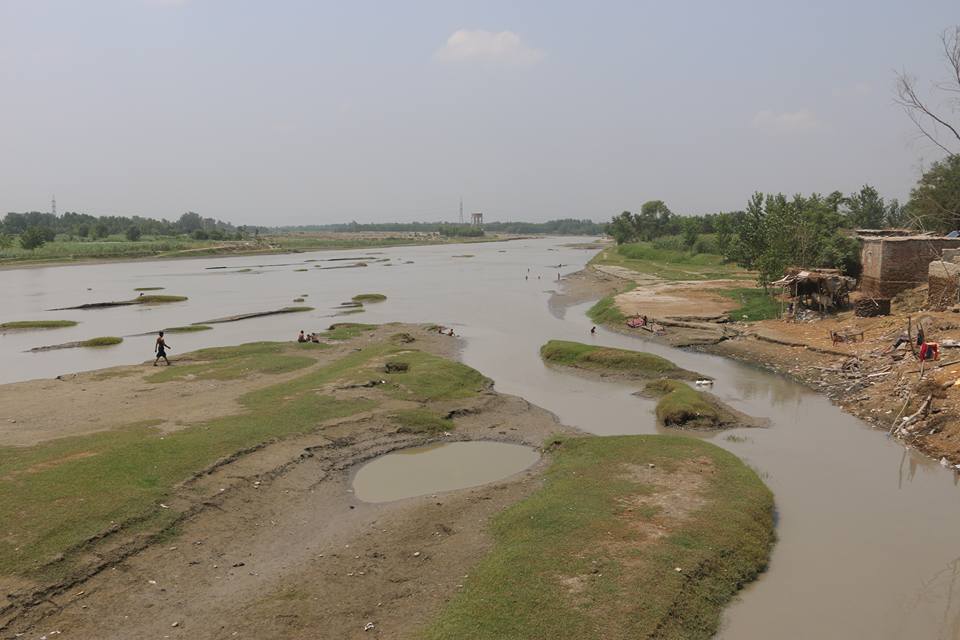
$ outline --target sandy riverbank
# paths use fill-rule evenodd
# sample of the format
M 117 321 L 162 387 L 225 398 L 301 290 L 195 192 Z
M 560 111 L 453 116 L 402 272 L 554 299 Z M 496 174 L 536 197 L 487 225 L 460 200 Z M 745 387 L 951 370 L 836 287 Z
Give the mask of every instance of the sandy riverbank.
M 900 436 L 910 445 L 950 466 L 960 464 L 960 388 L 952 385 L 960 376 L 960 349 L 943 349 L 940 361 L 925 364 L 922 379 L 919 364 L 906 344 L 890 354 L 887 350 L 907 327 L 908 315 L 913 327 L 922 320 L 929 341 L 960 340 L 960 317 L 953 313 L 917 311 L 924 292 L 905 297 L 904 303 L 895 304 L 891 317 L 857 318 L 849 311 L 806 322 L 771 320 L 746 323 L 724 317 L 729 301 L 717 296 L 712 282 L 665 282 L 639 274 L 620 273 L 608 267 L 591 266 L 567 279 L 563 295 L 579 300 L 611 295 L 614 306 L 623 317 L 641 313 L 663 324 L 664 332 L 659 335 L 627 327 L 621 319 L 605 323 L 610 329 L 671 345 L 734 358 L 790 377 L 826 395 L 846 411 L 887 432 L 901 426 L 903 418 L 918 411 L 927 396 L 932 396 L 929 413 L 919 416 Z M 863 340 L 833 344 L 831 332 L 862 335 Z M 694 317 L 688 313 L 691 308 L 700 309 Z
M 571 576 L 575 589 L 535 563 L 543 556 L 539 542 L 530 547 L 522 574 L 566 608 L 593 610 L 583 594 L 625 590 L 617 610 L 634 601 L 628 579 L 654 575 L 621 554 L 648 548 L 651 562 L 667 563 L 650 594 L 651 602 L 681 602 L 643 624 L 684 629 L 686 607 L 698 607 L 697 628 L 711 634 L 724 601 L 764 567 L 772 538 L 771 497 L 761 481 L 733 456 L 704 442 L 658 436 L 625 437 L 621 443 L 575 447 L 573 440 L 600 441 L 558 423 L 553 415 L 517 397 L 496 393 L 490 380 L 455 360 L 460 342 L 425 326 L 395 325 L 344 325 L 325 333 L 320 344 L 264 343 L 208 349 L 177 356 L 172 367 L 142 364 L 0 386 L 0 513 L 9 526 L 0 528 L 0 635 L 12 637 L 57 633 L 63 638 L 191 637 L 286 638 L 304 633 L 319 638 L 402 637 L 421 634 L 441 615 L 444 625 L 472 625 L 457 612 L 443 616 L 452 601 L 465 606 L 502 580 L 482 576 L 504 551 L 493 523 L 513 505 L 556 500 L 579 511 L 561 532 L 530 530 L 553 544 L 577 544 L 616 529 L 624 541 L 593 559 L 611 568 L 604 573 Z M 381 503 L 356 500 L 350 482 L 360 463 L 389 452 L 424 444 L 474 440 L 522 444 L 542 452 L 541 461 L 491 484 Z M 561 453 L 576 472 L 544 498 L 544 473 Z M 669 532 L 710 540 L 711 558 L 670 541 Z M 564 571 L 584 572 L 582 555 L 559 553 L 554 545 L 550 558 Z M 635 619 L 605 619 L 597 629 L 634 629 Z M 580 502 L 585 472 L 603 496 Z M 702 561 L 715 569 L 685 576 L 672 569 Z M 703 600 L 695 595 L 706 582 L 726 595 Z M 602 454 L 617 462 L 599 466 L 589 461 Z

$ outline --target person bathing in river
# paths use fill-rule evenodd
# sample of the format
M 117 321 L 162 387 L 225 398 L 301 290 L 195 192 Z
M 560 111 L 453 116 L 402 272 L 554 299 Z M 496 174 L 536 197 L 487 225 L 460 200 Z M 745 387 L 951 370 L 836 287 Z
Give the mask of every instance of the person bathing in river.
M 157 366 L 159 359 L 163 358 L 168 367 L 171 364 L 166 355 L 166 349 L 171 348 L 165 343 L 164 332 L 160 331 L 155 343 L 155 348 L 156 358 L 153 366 Z

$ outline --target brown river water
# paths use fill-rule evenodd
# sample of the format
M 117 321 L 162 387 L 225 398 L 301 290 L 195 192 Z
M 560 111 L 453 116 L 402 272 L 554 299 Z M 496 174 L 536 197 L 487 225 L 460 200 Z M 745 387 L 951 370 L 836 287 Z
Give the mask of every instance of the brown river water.
M 189 260 L 55 267 L 0 271 L 0 321 L 63 317 L 82 321 L 76 328 L 0 335 L 0 383 L 151 360 L 153 336 L 130 337 L 116 347 L 23 353 L 32 347 L 108 335 L 124 336 L 233 314 L 281 308 L 303 293 L 316 311 L 216 325 L 213 331 L 169 336 L 173 355 L 202 347 L 262 340 L 293 339 L 299 330 L 318 330 L 337 320 L 371 322 L 436 322 L 451 326 L 465 338 L 463 361 L 495 380 L 498 391 L 519 395 L 555 413 L 563 422 L 600 435 L 658 432 L 650 400 L 631 395 L 637 385 L 591 380 L 544 367 L 538 356 L 539 345 L 553 337 L 651 351 L 717 380 L 712 392 L 740 411 L 771 419 L 771 427 L 703 436 L 738 455 L 759 472 L 776 495 L 779 537 L 768 572 L 745 590 L 726 612 L 721 639 L 890 638 L 960 638 L 960 493 L 956 475 L 836 408 L 828 400 L 784 378 L 723 358 L 688 352 L 601 330 L 592 338 L 584 304 L 564 310 L 548 304 L 558 276 L 579 270 L 594 252 L 563 246 L 578 239 L 556 238 L 498 243 Z M 134 297 L 134 287 L 166 286 L 164 293 L 190 296 L 187 302 L 153 307 L 137 306 L 91 311 L 44 312 L 49 308 Z M 333 307 L 359 293 L 385 293 L 389 299 L 360 314 L 333 318 Z M 305 261 L 356 256 L 391 257 L 391 263 L 367 261 L 369 267 L 327 270 L 312 268 L 346 263 Z M 0 425 L 8 418 L 0 406 Z

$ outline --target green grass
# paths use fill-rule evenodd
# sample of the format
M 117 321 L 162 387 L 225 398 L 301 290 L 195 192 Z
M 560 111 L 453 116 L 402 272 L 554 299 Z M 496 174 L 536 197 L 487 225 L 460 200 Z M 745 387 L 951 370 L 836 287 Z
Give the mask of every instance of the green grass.
M 17 241 L 9 247 L 0 248 L 0 264 L 40 262 L 65 262 L 83 260 L 110 260 L 148 257 L 169 258 L 225 255 L 224 256 L 286 253 L 316 250 L 357 249 L 384 247 L 497 241 L 496 237 L 424 239 L 405 236 L 361 237 L 348 234 L 296 234 L 263 235 L 259 238 L 241 241 L 227 240 L 196 240 L 184 236 L 170 237 L 160 236 L 154 237 L 146 236 L 137 241 L 130 241 L 119 235 L 100 240 L 72 240 L 58 239 L 33 250 L 24 250 Z
M 79 346 L 86 347 L 101 347 L 119 344 L 123 342 L 123 338 L 119 337 L 107 336 L 109 337 L 98 337 L 82 341 Z
M 76 326 L 79 322 L 70 320 L 31 320 L 29 321 L 17 321 L 0 323 L 0 330 L 18 330 L 41 329 L 49 329 L 62 328 Z
M 310 366 L 314 363 L 314 359 L 308 356 L 289 355 L 285 352 L 289 343 L 271 342 L 259 342 L 233 347 L 214 347 L 193 352 L 188 356 L 190 361 L 199 360 L 194 364 L 178 364 L 173 367 L 166 367 L 144 379 L 149 382 L 159 383 L 185 379 L 189 376 L 198 380 L 232 380 L 242 378 L 252 374 L 277 374 L 290 372 Z M 300 348 L 315 349 L 328 348 L 327 345 L 307 343 Z
M 679 368 L 669 360 L 650 353 L 597 346 L 567 341 L 552 340 L 541 346 L 540 353 L 542 359 L 548 363 L 600 372 L 614 372 L 634 375 L 638 377 L 653 378 L 670 376 L 690 379 L 697 374 Z
M 134 289 L 134 291 L 149 291 L 162 290 L 166 288 L 164 287 L 155 286 L 151 287 L 139 287 Z
M 419 636 L 425 640 L 468 638 L 475 640 L 654 638 L 666 640 L 696 640 L 710 638 L 718 629 L 721 610 L 742 585 L 754 579 L 765 568 L 774 539 L 772 495 L 755 473 L 730 453 L 701 440 L 671 436 L 619 436 L 564 439 L 556 449 L 542 489 L 496 516 L 491 527 L 496 545 L 464 581 L 464 587 Z M 657 466 L 653 477 L 698 469 L 707 460 L 713 472 L 701 475 L 704 504 L 682 521 L 669 524 L 666 537 L 647 536 L 643 524 L 657 518 L 655 499 L 663 484 L 648 484 L 629 474 L 632 466 L 642 478 L 649 463 Z M 563 580 L 578 579 L 582 586 L 574 592 Z M 650 504 L 641 507 L 641 500 L 653 496 Z
M 704 394 L 677 380 L 664 379 L 651 382 L 646 385 L 644 390 L 649 393 L 661 396 L 656 407 L 656 415 L 661 424 L 668 427 L 687 428 L 714 428 L 718 426 L 723 417 L 717 406 L 706 399 Z
M 242 412 L 190 425 L 175 432 L 158 431 L 159 420 L 130 425 L 88 435 L 59 439 L 28 447 L 0 447 L 0 574 L 59 575 L 69 571 L 71 550 L 78 549 L 84 541 L 116 523 L 135 523 L 147 529 L 165 526 L 178 515 L 174 509 L 159 509 L 158 504 L 168 499 L 177 484 L 225 456 L 266 441 L 310 431 L 325 420 L 353 415 L 376 407 L 376 401 L 364 399 L 342 400 L 316 393 L 318 387 L 343 379 L 351 379 L 357 370 L 369 366 L 368 361 L 400 350 L 386 341 L 352 353 L 329 364 L 313 368 L 296 378 L 241 395 Z M 196 356 L 229 364 L 255 356 L 269 358 L 280 354 L 275 343 L 256 343 L 252 345 L 201 350 Z M 428 377 L 408 381 L 425 398 L 435 386 Z M 44 567 L 57 554 L 67 554 L 67 561 Z M 164 368 L 161 375 L 177 375 L 177 367 Z M 158 414 L 167 410 L 159 405 Z
M 775 319 L 779 317 L 780 303 L 772 296 L 758 288 L 733 288 L 719 291 L 720 295 L 738 301 L 741 306 L 729 312 L 729 316 L 734 320 L 751 322 L 760 320 Z
M 349 340 L 365 332 L 377 329 L 377 325 L 357 323 L 342 322 L 331 324 L 325 335 L 326 338 L 334 340 Z
M 427 409 L 414 409 L 410 410 L 399 411 L 390 417 L 399 425 L 398 431 L 405 433 L 440 433 L 452 430 L 454 426 L 453 420 L 445 418 Z
M 589 263 L 623 267 L 639 273 L 667 280 L 751 279 L 755 277 L 730 263 L 725 263 L 721 255 L 703 253 L 695 254 L 686 251 L 660 248 L 649 242 L 639 242 L 608 247 L 596 255 Z
M 301 297 L 298 297 L 293 299 L 293 302 L 304 302 L 305 299 Z
M 386 373 L 382 366 L 374 368 L 363 368 L 354 373 L 352 379 L 356 382 L 362 382 L 374 379 L 385 380 L 386 384 L 379 387 L 387 396 L 397 399 L 421 402 L 430 402 L 473 397 L 492 387 L 492 381 L 473 369 L 463 364 L 420 351 L 410 351 L 395 360 L 408 364 L 408 369 L 402 372 Z M 403 350 L 394 346 L 393 352 Z
M 189 297 L 184 296 L 152 294 L 154 295 L 143 295 L 135 299 L 138 303 L 145 304 L 168 303 L 186 301 Z
M 206 325 L 188 325 L 186 326 L 182 326 L 165 328 L 163 332 L 171 334 L 188 333 L 209 330 L 214 328 Z
M 626 317 L 617 307 L 615 303 L 615 297 L 621 293 L 632 290 L 638 285 L 635 283 L 629 283 L 619 292 L 602 298 L 587 311 L 587 316 L 593 321 L 599 324 L 621 325 L 626 321 Z
M 375 293 L 367 293 L 363 294 L 359 294 L 352 297 L 353 302 L 370 303 L 382 302 L 386 300 L 387 296 L 383 294 Z

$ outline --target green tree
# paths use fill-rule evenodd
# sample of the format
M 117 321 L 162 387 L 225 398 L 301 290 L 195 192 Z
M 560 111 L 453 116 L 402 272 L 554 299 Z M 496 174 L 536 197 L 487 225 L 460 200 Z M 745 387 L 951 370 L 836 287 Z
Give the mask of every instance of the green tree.
M 13 245 L 14 239 L 12 235 L 5 233 L 0 233 L 0 249 L 5 249 L 9 248 Z
M 734 226 L 732 214 L 727 213 L 719 213 L 714 221 L 714 226 L 717 248 L 721 255 L 728 259 L 734 238 Z
M 886 204 L 875 188 L 865 184 L 858 193 L 852 194 L 845 200 L 846 208 L 846 216 L 850 226 L 856 228 L 876 229 L 883 227 L 886 211 Z
M 125 233 L 127 240 L 132 241 L 138 241 L 141 237 L 142 233 L 140 227 L 136 226 L 131 226 L 127 228 Z
M 77 226 L 76 233 L 78 237 L 83 238 L 87 238 L 90 232 L 90 228 L 88 224 L 81 224 Z
M 105 222 L 99 222 L 93 226 L 92 232 L 94 239 L 102 239 L 107 237 L 110 233 L 109 228 Z
M 908 212 L 920 228 L 945 233 L 960 227 L 960 155 L 953 155 L 934 163 L 921 177 L 916 186 L 912 189 L 907 207 Z
M 202 229 L 197 228 L 193 231 L 191 235 L 196 240 L 209 240 L 209 234 Z
M 47 241 L 48 234 L 40 227 L 34 226 L 26 229 L 20 236 L 19 240 L 22 248 L 28 250 L 33 250 L 43 246 Z
M 628 211 L 623 211 L 620 215 L 614 216 L 609 227 L 608 232 L 618 244 L 622 244 L 632 242 L 637 239 L 637 230 L 634 221 L 633 215 Z
M 911 225 L 910 217 L 905 206 L 901 205 L 897 198 L 893 198 L 888 202 L 884 216 L 884 222 L 886 227 L 897 228 L 909 228 Z
M 701 227 L 701 223 L 699 219 L 692 217 L 684 217 L 681 221 L 681 225 L 683 241 L 684 246 L 689 250 L 693 250 L 700 232 Z

